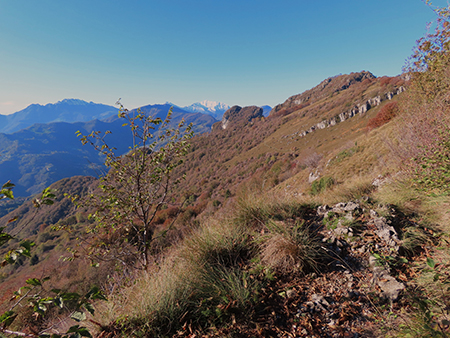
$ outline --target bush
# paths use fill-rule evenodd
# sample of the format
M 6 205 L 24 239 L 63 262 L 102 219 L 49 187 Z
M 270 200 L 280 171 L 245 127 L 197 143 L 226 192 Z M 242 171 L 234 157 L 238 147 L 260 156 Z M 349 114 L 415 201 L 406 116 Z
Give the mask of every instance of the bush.
M 375 117 L 369 120 L 366 128 L 369 131 L 373 129 L 377 128 L 385 124 L 391 120 L 396 116 L 398 115 L 399 109 L 397 102 L 391 102 L 386 104 L 380 109 L 380 110 Z
M 427 34 L 424 38 L 419 40 L 406 70 L 411 78 L 405 98 L 402 103 L 402 113 L 398 128 L 399 154 L 402 161 L 405 165 L 404 170 L 412 175 L 418 188 L 430 192 L 434 190 L 448 192 L 450 187 L 450 111 L 448 103 L 450 99 L 450 24 L 447 14 L 439 18 L 435 32 Z M 438 15 L 443 14 L 438 10 Z
M 82 144 L 89 144 L 105 158 L 105 165 L 109 170 L 107 174 L 100 179 L 99 192 L 90 195 L 84 205 L 95 210 L 92 216 L 95 220 L 95 224 L 87 226 L 86 231 L 91 236 L 85 240 L 91 260 L 114 260 L 130 267 L 141 269 L 148 269 L 150 265 L 150 244 L 154 237 L 155 226 L 154 221 L 162 207 L 168 203 L 168 195 L 180 180 L 172 177 L 173 170 L 183 163 L 186 154 L 189 147 L 188 140 L 193 137 L 192 124 L 186 127 L 183 120 L 174 128 L 169 127 L 172 111 L 170 109 L 165 120 L 146 114 L 139 109 L 135 112 L 130 112 L 120 104 L 119 117 L 130 127 L 133 138 L 133 143 L 127 155 L 116 154 L 115 149 L 109 146 L 103 137 L 111 132 L 92 131 L 89 135 L 83 135 L 78 130 L 77 135 L 81 137 Z M 163 222 L 168 218 L 163 215 L 157 222 Z

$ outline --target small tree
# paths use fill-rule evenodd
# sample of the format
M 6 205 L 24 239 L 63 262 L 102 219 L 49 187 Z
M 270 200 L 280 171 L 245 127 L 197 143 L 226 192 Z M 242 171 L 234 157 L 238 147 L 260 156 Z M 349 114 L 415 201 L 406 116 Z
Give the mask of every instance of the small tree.
M 170 128 L 172 109 L 165 120 L 146 115 L 140 110 L 130 112 L 119 103 L 120 107 L 118 116 L 126 121 L 122 126 L 130 126 L 133 143 L 128 153 L 123 155 L 116 154 L 114 149 L 106 143 L 104 136 L 111 132 L 94 131 L 88 135 L 84 136 L 77 132 L 83 144 L 88 143 L 105 156 L 105 165 L 109 169 L 108 173 L 101 178 L 98 192 L 91 194 L 85 205 L 94 208 L 95 212 L 91 216 L 95 221 L 92 226 L 87 227 L 87 232 L 92 235 L 87 242 L 88 255 L 94 260 L 117 260 L 128 266 L 145 269 L 149 268 L 150 246 L 151 242 L 154 238 L 154 227 L 152 223 L 158 210 L 166 203 L 171 189 L 180 181 L 172 177 L 173 170 L 182 163 L 189 146 L 188 140 L 193 136 L 192 125 L 184 127 L 184 121 L 180 122 L 176 128 Z

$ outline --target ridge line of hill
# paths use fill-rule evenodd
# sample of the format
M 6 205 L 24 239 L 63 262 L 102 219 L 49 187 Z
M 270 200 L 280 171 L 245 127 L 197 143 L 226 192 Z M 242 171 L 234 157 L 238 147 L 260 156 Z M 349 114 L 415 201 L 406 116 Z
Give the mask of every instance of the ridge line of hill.
M 405 91 L 405 87 L 401 86 L 395 91 L 391 91 L 384 94 L 383 96 L 379 95 L 375 97 L 369 99 L 365 102 L 356 106 L 349 110 L 341 113 L 340 114 L 328 119 L 325 119 L 312 126 L 308 129 L 301 132 L 296 132 L 292 134 L 283 136 L 285 138 L 298 136 L 300 137 L 304 137 L 308 134 L 320 129 L 325 129 L 325 128 L 334 126 L 339 123 L 347 120 L 354 117 L 358 114 L 364 114 L 373 107 L 379 106 L 383 101 L 388 100 L 392 100 L 393 97 L 402 93 Z

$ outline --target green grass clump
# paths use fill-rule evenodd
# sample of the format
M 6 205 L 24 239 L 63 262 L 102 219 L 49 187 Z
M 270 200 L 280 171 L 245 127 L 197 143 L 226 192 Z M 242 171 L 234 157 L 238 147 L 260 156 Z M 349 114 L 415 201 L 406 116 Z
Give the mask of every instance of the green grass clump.
M 334 165 L 339 163 L 346 159 L 351 157 L 356 153 L 363 150 L 364 148 L 360 146 L 356 146 L 348 149 L 346 149 L 340 152 L 330 161 L 329 165 Z
M 314 196 L 318 195 L 334 185 L 336 181 L 331 177 L 325 176 L 313 182 L 310 189 L 310 194 Z

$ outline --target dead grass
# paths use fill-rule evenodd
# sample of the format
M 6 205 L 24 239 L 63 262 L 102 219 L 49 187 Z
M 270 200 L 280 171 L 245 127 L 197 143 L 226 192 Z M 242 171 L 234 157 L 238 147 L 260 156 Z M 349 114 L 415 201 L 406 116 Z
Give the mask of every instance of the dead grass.
M 124 332 L 152 333 L 156 336 L 163 336 L 176 332 L 184 323 L 194 323 L 201 326 L 210 324 L 228 317 L 232 313 L 243 313 L 247 307 L 251 307 L 254 293 L 258 286 L 256 282 L 248 279 L 247 275 L 236 267 L 247 259 L 252 246 L 247 233 L 240 227 L 223 219 L 217 220 L 210 219 L 167 254 L 158 267 L 151 271 L 140 276 L 132 286 L 113 296 L 100 312 L 104 324 L 115 321 L 115 326 Z
M 360 200 L 364 198 L 370 197 L 377 188 L 372 184 L 374 180 L 370 177 L 365 177 L 357 176 L 350 180 L 350 179 L 334 187 L 332 190 L 328 191 L 320 197 L 322 204 L 336 204 L 334 203 L 353 201 Z
M 296 198 L 289 196 L 283 196 L 277 195 L 272 191 L 257 194 L 247 191 L 240 196 L 235 206 L 235 209 L 233 213 L 233 223 L 246 227 L 251 227 L 258 229 L 265 227 L 270 220 L 295 219 L 293 218 L 301 217 L 315 207 L 313 200 L 306 197 Z
M 320 241 L 310 229 L 301 223 L 297 223 L 292 226 L 289 226 L 282 222 L 272 222 L 267 226 L 272 233 L 265 236 L 262 243 L 260 256 L 262 264 L 271 268 L 276 271 L 284 274 L 294 272 L 298 272 L 317 271 L 324 255 L 324 253 L 321 248 Z

